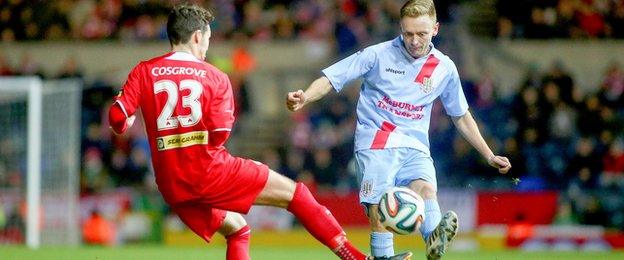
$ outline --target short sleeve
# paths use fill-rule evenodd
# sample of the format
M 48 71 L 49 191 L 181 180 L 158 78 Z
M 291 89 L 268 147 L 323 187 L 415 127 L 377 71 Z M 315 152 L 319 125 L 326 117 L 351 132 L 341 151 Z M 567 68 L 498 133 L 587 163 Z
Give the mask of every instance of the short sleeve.
M 116 102 L 119 103 L 123 111 L 126 115 L 128 117 L 135 113 L 140 104 L 141 88 L 142 71 L 142 66 L 143 65 L 139 64 L 130 72 L 126 81 L 116 99 Z
M 450 71 L 448 72 L 447 79 L 442 83 L 446 85 L 445 86 L 440 98 L 446 111 L 447 115 L 455 117 L 462 116 L 467 112 L 468 108 L 468 104 L 466 100 L 465 95 L 463 91 L 457 70 L 454 64 L 451 62 L 449 67 Z
M 210 112 L 210 116 L 212 123 L 210 130 L 231 130 L 232 127 L 235 120 L 234 113 L 235 108 L 231 83 L 228 77 L 224 75 L 221 79 L 219 86 L 213 93 L 211 100 Z
M 346 85 L 352 81 L 364 75 L 372 69 L 377 59 L 376 54 L 373 48 L 369 47 L 354 54 L 322 70 L 322 72 L 330 81 L 334 89 L 338 92 Z

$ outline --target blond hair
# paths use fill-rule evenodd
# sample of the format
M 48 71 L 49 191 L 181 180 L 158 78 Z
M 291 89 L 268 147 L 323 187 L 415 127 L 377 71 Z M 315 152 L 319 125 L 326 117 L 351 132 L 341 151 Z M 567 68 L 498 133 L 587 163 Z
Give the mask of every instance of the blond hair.
M 408 0 L 402 7 L 400 11 L 400 18 L 409 17 L 415 18 L 423 15 L 427 15 L 431 17 L 435 22 L 436 18 L 436 12 L 433 0 Z

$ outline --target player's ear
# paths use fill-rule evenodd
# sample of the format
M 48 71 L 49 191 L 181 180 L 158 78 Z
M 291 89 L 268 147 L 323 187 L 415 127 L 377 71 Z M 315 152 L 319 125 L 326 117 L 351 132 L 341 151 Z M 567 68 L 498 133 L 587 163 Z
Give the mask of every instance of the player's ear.
M 191 36 L 192 43 L 199 44 L 201 41 L 203 35 L 202 34 L 201 30 L 197 30 L 192 34 L 192 38 Z

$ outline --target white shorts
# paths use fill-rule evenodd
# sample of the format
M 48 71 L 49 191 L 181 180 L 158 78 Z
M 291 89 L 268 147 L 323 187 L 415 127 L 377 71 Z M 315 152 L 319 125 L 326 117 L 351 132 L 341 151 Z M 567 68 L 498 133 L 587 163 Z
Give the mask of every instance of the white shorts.
M 358 180 L 360 184 L 360 194 L 359 192 L 360 203 L 367 204 L 378 204 L 384 192 L 391 187 L 396 186 L 406 186 L 410 183 L 415 180 L 421 179 L 431 183 L 437 191 L 436 171 L 434 167 L 432 158 L 424 152 L 416 149 L 404 147 L 397 148 L 375 149 L 362 150 L 355 152 Z

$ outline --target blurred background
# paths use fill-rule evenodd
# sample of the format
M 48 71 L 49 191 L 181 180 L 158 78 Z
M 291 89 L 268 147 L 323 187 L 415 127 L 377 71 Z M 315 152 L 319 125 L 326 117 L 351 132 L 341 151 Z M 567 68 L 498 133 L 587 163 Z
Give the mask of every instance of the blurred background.
M 456 62 L 466 97 L 488 143 L 496 153 L 508 156 L 514 166 L 510 173 L 501 177 L 457 132 L 439 103 L 435 105 L 430 128 L 431 149 L 436 168 L 442 209 L 456 209 L 462 221 L 461 233 L 454 247 L 458 250 L 515 248 L 551 250 L 608 250 L 624 246 L 624 69 L 624 0 L 435 0 L 441 28 L 433 44 Z M 398 19 L 403 1 L 307 0 L 254 1 L 250 0 L 192 1 L 212 9 L 215 15 L 208 60 L 228 74 L 234 86 L 238 120 L 227 147 L 233 154 L 259 160 L 292 179 L 306 183 L 320 201 L 329 207 L 344 226 L 365 231 L 354 231 L 363 247 L 367 246 L 366 219 L 357 202 L 357 187 L 353 157 L 353 136 L 359 84 L 333 94 L 297 113 L 286 112 L 285 96 L 288 91 L 306 88 L 324 67 L 364 47 L 394 38 L 399 34 Z M 76 135 L 79 153 L 76 166 L 77 216 L 74 243 L 120 245 L 137 243 L 202 244 L 166 207 L 155 186 L 143 124 L 138 122 L 126 135 L 114 136 L 108 128 L 107 110 L 131 68 L 140 61 L 169 51 L 165 24 L 170 6 L 182 1 L 130 0 L 0 0 L 0 74 L 4 76 L 38 76 L 44 81 L 43 88 L 53 88 L 68 79 L 79 86 Z M 24 129 L 13 127 L 12 117 L 27 110 L 10 104 L 0 94 L 0 150 L 0 244 L 23 244 L 25 239 L 24 192 L 26 184 Z M 256 230 L 285 233 L 300 229 L 288 212 L 255 206 L 247 219 Z M 43 229 L 57 222 L 46 220 L 54 204 L 42 205 Z M 310 237 L 269 243 L 313 244 Z M 422 247 L 421 240 L 412 238 L 404 244 Z M 60 100 L 57 109 L 62 112 L 67 104 Z M 264 244 L 261 231 L 254 243 Z

